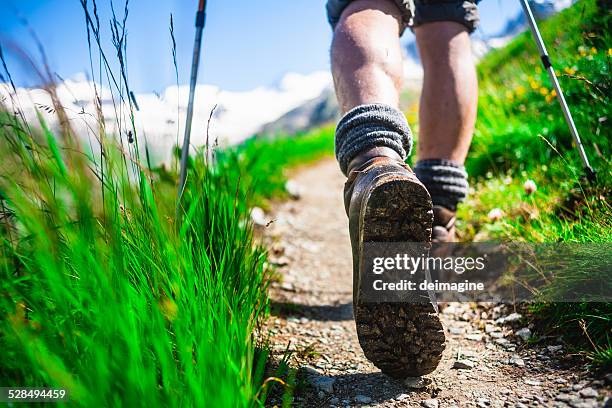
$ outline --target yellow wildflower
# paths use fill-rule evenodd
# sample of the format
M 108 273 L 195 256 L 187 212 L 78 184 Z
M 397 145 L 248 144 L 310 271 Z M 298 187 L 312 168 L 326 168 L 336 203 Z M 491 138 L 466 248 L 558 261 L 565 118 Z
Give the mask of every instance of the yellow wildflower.
M 551 96 L 556 97 L 557 93 L 556 94 L 556 90 L 553 89 L 550 93 Z
M 546 87 L 541 87 L 539 90 L 540 94 L 544 96 L 548 95 L 549 91 Z
M 580 46 L 578 50 L 581 57 L 585 57 L 587 55 L 587 51 L 585 47 L 584 46 Z
M 552 94 L 549 94 L 545 96 L 545 99 L 547 103 L 549 103 L 553 101 L 554 97 Z
M 607 54 L 609 55 L 607 56 L 612 56 L 612 48 L 609 48 Z
M 513 92 L 509 90 L 508 89 L 505 93 L 506 98 L 510 100 L 512 100 L 514 95 L 513 96 Z
M 525 94 L 526 90 L 522 85 L 519 85 L 516 89 L 515 91 L 517 95 L 519 97 Z
M 591 51 L 591 54 L 597 54 L 598 50 L 594 47 L 592 47 L 590 51 Z
M 576 73 L 576 69 L 568 67 L 565 67 L 564 69 L 565 73 L 567 73 L 569 75 L 574 75 Z

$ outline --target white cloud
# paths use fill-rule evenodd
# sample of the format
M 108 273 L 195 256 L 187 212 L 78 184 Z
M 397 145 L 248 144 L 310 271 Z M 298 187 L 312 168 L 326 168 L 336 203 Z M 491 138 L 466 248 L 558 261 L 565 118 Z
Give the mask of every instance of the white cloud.
M 276 87 L 261 87 L 245 92 L 229 92 L 210 85 L 198 85 L 196 89 L 191 142 L 195 146 L 202 146 L 206 140 L 206 127 L 211 110 L 216 103 L 217 109 L 210 126 L 210 143 L 216 139 L 223 145 L 237 143 L 257 132 L 261 126 L 278 118 L 289 111 L 321 94 L 323 90 L 331 86 L 331 75 L 327 72 L 316 72 L 308 75 L 291 73 L 284 76 Z M 168 161 L 177 137 L 182 142 L 189 89 L 188 86 L 170 86 L 160 95 L 149 93 L 135 95 L 140 111 L 135 112 L 135 123 L 141 146 L 146 136 L 150 150 L 156 161 Z M 96 143 L 91 130 L 97 128 L 94 100 L 94 84 L 80 75 L 58 84 L 57 93 L 60 102 L 65 108 L 73 128 L 86 143 Z M 10 109 L 13 102 L 19 105 L 30 124 L 37 123 L 36 110 L 40 111 L 48 125 L 55 130 L 58 126 L 57 116 L 44 107 L 52 107 L 51 98 L 45 90 L 39 89 L 18 88 L 16 94 L 12 95 L 7 84 L 0 84 L 0 97 Z M 117 134 L 117 121 L 121 121 L 124 132 L 131 127 L 125 125 L 129 119 L 126 109 L 114 108 L 122 105 L 115 99 L 108 88 L 97 86 L 102 100 L 102 110 L 108 134 Z

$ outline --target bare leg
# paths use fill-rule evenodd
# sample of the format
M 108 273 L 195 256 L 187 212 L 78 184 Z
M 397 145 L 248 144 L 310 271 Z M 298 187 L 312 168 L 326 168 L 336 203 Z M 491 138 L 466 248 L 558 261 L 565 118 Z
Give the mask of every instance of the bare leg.
M 424 80 L 420 108 L 420 122 L 418 152 L 419 159 L 447 159 L 462 164 L 466 158 L 475 124 L 477 107 L 477 79 L 471 49 L 469 35 L 465 27 L 455 22 L 436 22 L 419 26 L 415 30 L 418 45 L 424 69 Z
M 382 103 L 398 108 L 400 90 L 402 85 L 403 67 L 399 35 L 401 28 L 401 15 L 396 5 L 390 0 L 355 0 L 345 9 L 335 30 L 331 53 L 332 69 L 337 96 L 343 114 L 361 104 Z

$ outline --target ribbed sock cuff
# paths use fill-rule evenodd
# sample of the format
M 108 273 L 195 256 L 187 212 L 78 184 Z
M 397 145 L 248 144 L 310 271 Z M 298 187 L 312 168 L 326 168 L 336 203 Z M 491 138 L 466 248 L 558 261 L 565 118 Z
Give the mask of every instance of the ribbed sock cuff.
M 463 165 L 458 164 L 452 161 L 443 159 L 429 159 L 416 162 L 414 170 L 419 180 L 423 183 L 430 193 L 434 205 L 442 206 L 452 211 L 455 211 L 458 203 L 464 200 L 467 196 L 469 186 L 467 179 L 467 173 Z
M 344 115 L 338 124 L 335 136 L 335 154 L 343 173 L 347 176 L 348 165 L 352 159 L 363 151 L 376 147 L 387 147 L 396 151 L 403 160 L 409 155 L 412 147 L 412 135 L 406 119 L 403 113 L 397 109 L 385 104 L 367 104 L 355 107 Z

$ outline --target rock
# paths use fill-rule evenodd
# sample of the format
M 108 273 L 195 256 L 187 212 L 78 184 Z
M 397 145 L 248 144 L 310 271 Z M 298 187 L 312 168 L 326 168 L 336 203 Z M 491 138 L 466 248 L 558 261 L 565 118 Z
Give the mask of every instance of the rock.
M 301 189 L 299 185 L 293 180 L 288 180 L 285 184 L 285 189 L 287 193 L 288 193 L 290 197 L 297 200 L 301 197 Z
M 524 380 L 525 384 L 533 386 L 539 386 L 541 385 L 541 381 L 534 379 L 526 379 Z
M 250 213 L 250 217 L 252 221 L 256 226 L 260 226 L 261 227 L 266 226 L 268 222 L 266 218 L 265 213 L 261 208 L 257 207 L 253 207 Z
M 490 406 L 490 400 L 485 398 L 478 398 L 476 403 L 478 407 L 485 408 Z
M 294 285 L 292 283 L 288 282 L 283 282 L 280 286 L 280 288 L 286 291 L 288 291 L 293 292 L 295 289 Z
M 454 369 L 470 369 L 474 368 L 476 364 L 472 361 L 466 359 L 456 360 L 453 366 Z
M 530 338 L 532 334 L 530 329 L 526 327 L 515 332 L 515 335 L 524 341 L 526 341 Z
M 429 378 L 423 377 L 407 377 L 404 381 L 404 383 L 408 388 L 417 390 L 419 389 L 423 389 L 430 385 L 433 381 Z
M 409 395 L 404 393 L 399 395 L 394 399 L 397 401 L 401 401 L 405 399 L 409 398 Z
M 596 398 L 598 397 L 598 393 L 595 389 L 591 387 L 588 387 L 583 389 L 578 393 L 584 398 Z
M 517 408 L 528 408 L 528 406 L 520 402 L 516 402 L 518 403 L 515 403 L 514 407 Z
M 509 363 L 513 365 L 515 365 L 519 367 L 524 367 L 525 365 L 524 360 L 522 359 L 518 356 L 513 356 L 509 359 Z
M 563 402 L 569 402 L 572 398 L 573 397 L 569 394 L 565 393 L 559 393 L 555 398 L 555 400 Z
M 562 345 L 549 345 L 551 346 L 547 346 L 547 350 L 551 353 L 555 353 L 560 351 L 564 348 L 563 347 Z
M 508 324 L 509 323 L 514 323 L 519 321 L 522 319 L 522 315 L 518 313 L 511 313 L 511 314 L 502 319 L 504 319 L 504 323 Z
M 372 398 L 362 395 L 356 395 L 354 398 L 355 402 L 362 404 L 369 404 L 371 401 L 372 403 Z
M 474 333 L 465 335 L 466 340 L 478 341 L 482 341 L 483 337 L 484 336 L 480 333 Z
M 319 376 L 319 377 L 311 379 L 311 383 L 315 388 L 328 394 L 329 394 L 333 393 L 335 380 L 334 378 L 323 376 Z
M 449 333 L 455 335 L 459 335 L 464 333 L 464 328 L 455 326 L 450 326 L 448 329 Z
M 489 333 L 496 332 L 500 331 L 500 328 L 498 326 L 491 324 L 486 324 L 485 327 L 485 333 Z
M 428 400 L 423 400 L 421 401 L 421 405 L 426 408 L 437 408 L 439 407 L 439 403 L 437 399 L 426 399 Z

